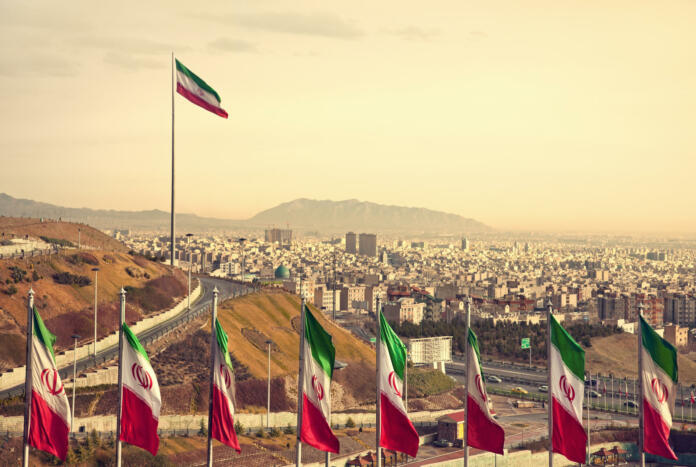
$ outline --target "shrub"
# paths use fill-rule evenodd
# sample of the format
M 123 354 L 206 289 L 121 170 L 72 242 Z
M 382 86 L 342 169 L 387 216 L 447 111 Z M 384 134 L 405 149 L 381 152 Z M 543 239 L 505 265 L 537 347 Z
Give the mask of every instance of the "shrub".
M 14 283 L 18 283 L 22 281 L 25 277 L 27 273 L 26 271 L 16 266 L 10 266 L 9 269 L 11 273 L 11 278 L 13 279 Z
M 355 423 L 351 417 L 349 417 L 346 422 L 345 425 L 347 428 L 353 428 L 355 427 Z
M 68 285 L 77 285 L 81 287 L 87 286 L 91 284 L 91 280 L 86 276 L 76 275 L 66 272 L 58 273 L 52 275 L 54 281 L 59 284 Z
M 32 281 L 36 282 L 37 281 L 41 278 L 40 277 L 36 271 L 33 271 L 32 274 Z
M 200 426 L 198 434 L 201 436 L 207 436 L 208 432 L 207 433 L 207 428 L 206 426 L 203 418 L 201 418 L 200 421 Z
M 281 432 L 280 431 L 277 427 L 272 427 L 269 432 L 269 435 L 274 438 L 280 436 Z
M 245 428 L 243 424 L 238 420 L 237 420 L 234 425 L 234 429 L 236 433 L 241 434 L 244 432 Z
M 262 429 L 264 428 L 259 428 L 255 434 L 256 437 L 259 438 L 265 438 L 266 435 L 264 430 Z
M 295 429 L 288 423 L 288 425 L 283 429 L 284 434 L 286 434 L 290 435 L 295 433 Z
M 5 293 L 10 296 L 11 296 L 17 293 L 17 289 L 14 285 L 10 285 L 5 291 Z
M 80 252 L 67 257 L 66 260 L 72 264 L 77 265 L 87 264 L 95 266 L 99 265 L 98 259 L 93 255 L 89 253 L 84 252 Z
M 74 247 L 73 243 L 67 240 L 63 239 L 58 239 L 45 236 L 40 236 L 39 238 L 45 242 L 48 243 L 58 245 L 64 247 Z

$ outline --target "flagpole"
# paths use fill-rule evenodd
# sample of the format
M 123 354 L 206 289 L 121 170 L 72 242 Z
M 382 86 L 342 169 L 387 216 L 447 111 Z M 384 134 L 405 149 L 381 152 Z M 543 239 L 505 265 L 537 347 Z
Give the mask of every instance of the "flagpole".
M 468 384 L 471 373 L 470 374 L 471 369 L 469 363 L 470 358 L 469 351 L 469 333 L 470 323 L 471 301 L 471 297 L 468 297 L 465 304 L 466 310 L 465 333 L 465 343 L 466 378 L 464 384 L 465 402 L 464 406 L 465 410 L 465 418 L 463 438 L 463 449 L 464 447 L 463 463 L 464 467 L 468 467 L 469 454 L 468 447 L 468 414 L 469 386 Z
M 639 312 L 638 329 L 638 341 L 637 345 L 638 351 L 638 374 L 637 378 L 640 378 L 639 388 L 639 399 L 638 403 L 639 407 L 639 442 L 640 464 L 641 467 L 645 467 L 644 438 L 644 410 L 643 403 L 644 397 L 643 390 L 644 392 L 642 377 L 643 372 L 642 349 L 642 326 L 641 319 L 643 315 L 644 307 L 643 303 L 641 302 L 638 307 Z
M 123 332 L 123 326 L 125 322 L 126 291 L 121 287 L 120 294 L 120 315 L 119 338 L 119 355 L 118 378 L 118 408 L 117 415 L 116 438 L 116 466 L 120 467 L 122 459 L 121 425 L 123 396 L 123 370 L 122 366 L 123 354 L 123 343 L 124 339 Z
M 376 443 L 377 467 L 381 467 L 382 463 L 381 462 L 381 405 L 381 354 L 381 307 L 380 298 L 377 296 L 376 303 L 376 361 L 377 388 L 376 395 Z
M 305 300 L 303 297 L 301 300 L 300 325 L 299 363 L 298 384 L 297 423 L 297 438 L 296 461 L 296 467 L 302 466 L 301 453 L 302 444 L 301 440 L 302 418 L 303 414 L 304 370 L 304 356 L 305 334 Z M 301 282 L 300 282 L 300 294 L 302 297 Z
M 171 99 L 172 109 L 172 116 L 171 155 L 172 164 L 171 171 L 171 217 L 170 221 L 171 225 L 171 264 L 173 268 L 175 264 L 175 184 L 175 111 L 175 93 L 174 86 L 175 78 L 174 53 L 172 52 L 171 57 L 172 75 L 171 79 L 172 91 Z
M 212 424 L 213 408 L 213 384 L 215 367 L 214 369 L 216 346 L 216 328 L 215 324 L 217 317 L 218 290 L 216 286 L 213 291 L 213 298 L 211 324 L 210 365 L 209 380 L 209 401 L 207 453 L 207 466 L 211 467 L 213 462 Z
M 549 298 L 547 302 L 547 360 L 549 363 L 547 371 L 548 402 L 547 412 L 548 420 L 549 450 L 549 456 L 548 463 L 549 467 L 553 467 L 553 441 L 552 437 L 553 433 L 553 419 L 552 398 L 553 400 L 552 391 L 551 365 L 550 355 L 551 357 L 551 326 L 550 322 L 552 314 L 552 304 Z
M 32 385 L 33 381 L 32 368 L 33 334 L 33 318 L 34 296 L 33 288 L 30 288 L 28 295 L 27 320 L 27 339 L 26 362 L 25 391 L 25 399 L 23 447 L 23 466 L 28 467 L 29 463 L 29 445 L 28 441 L 29 435 L 31 414 L 32 394 Z

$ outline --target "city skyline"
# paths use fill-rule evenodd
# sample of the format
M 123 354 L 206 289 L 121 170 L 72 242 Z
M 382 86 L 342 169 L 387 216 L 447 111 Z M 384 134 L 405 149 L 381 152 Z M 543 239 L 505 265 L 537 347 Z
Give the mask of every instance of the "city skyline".
M 500 230 L 696 232 L 692 210 L 696 197 L 689 182 L 696 165 L 689 126 L 696 116 L 695 66 L 690 48 L 696 37 L 689 20 L 696 12 L 693 2 L 673 1 L 657 8 L 647 2 L 612 2 L 595 5 L 538 1 L 523 5 L 503 1 L 491 4 L 444 2 L 428 10 L 418 3 L 343 4 L 267 1 L 232 7 L 221 1 L 202 14 L 183 3 L 138 4 L 136 17 L 131 3 L 97 7 L 85 1 L 62 5 L 7 2 L 0 6 L 3 114 L 1 136 L 3 169 L 0 184 L 9 195 L 65 206 L 128 210 L 169 209 L 170 170 L 171 52 L 218 91 L 230 120 L 219 119 L 176 96 L 177 212 L 244 220 L 263 210 L 296 198 L 344 200 L 354 198 L 382 204 L 423 207 L 470 217 Z

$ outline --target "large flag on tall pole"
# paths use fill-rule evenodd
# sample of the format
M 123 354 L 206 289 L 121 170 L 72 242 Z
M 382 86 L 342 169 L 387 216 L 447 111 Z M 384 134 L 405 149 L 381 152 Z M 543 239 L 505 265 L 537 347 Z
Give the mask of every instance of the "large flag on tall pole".
M 467 445 L 472 447 L 499 454 L 504 454 L 504 441 L 505 435 L 502 426 L 497 423 L 490 411 L 488 405 L 488 398 L 483 375 L 481 371 L 479 347 L 476 334 L 469 327 L 468 340 L 468 352 L 467 375 L 468 381 L 467 388 L 468 392 L 467 399 Z
M 65 461 L 69 445 L 70 419 L 70 407 L 66 393 L 55 363 L 54 345 L 56 338 L 45 326 L 37 310 L 33 307 L 32 366 L 31 410 L 28 443 L 35 448 L 48 452 Z
M 678 380 L 677 353 L 675 348 L 667 341 L 658 335 L 640 315 L 641 353 L 641 362 L 640 376 L 642 391 L 643 451 L 652 454 L 675 460 L 677 457 L 668 442 L 671 427 L 676 395 L 676 387 Z
M 212 392 L 212 414 L 210 422 L 210 433 L 211 437 L 234 449 L 240 454 L 241 450 L 234 427 L 234 417 L 235 383 L 234 372 L 228 350 L 228 338 L 219 321 L 215 318 L 215 336 L 210 337 L 215 339 L 214 346 L 213 381 Z
M 585 463 L 587 435 L 583 428 L 582 421 L 582 409 L 584 390 L 584 378 L 585 352 L 581 347 L 558 322 L 550 311 L 548 314 L 550 334 L 549 357 L 550 374 L 549 389 L 551 397 L 552 452 L 561 453 L 572 462 Z
M 124 340 L 120 363 L 122 370 L 122 400 L 120 440 L 142 448 L 150 452 L 153 456 L 157 454 L 159 443 L 159 438 L 157 433 L 161 404 L 161 397 L 157 379 L 146 352 L 135 335 L 124 322 L 122 328 Z
M 302 415 L 300 435 L 300 441 L 310 445 L 321 451 L 339 453 L 339 442 L 330 427 L 331 398 L 330 389 L 335 359 L 335 349 L 332 342 L 332 336 L 325 331 L 307 307 L 305 305 L 304 316 L 305 320 L 304 333 L 302 397 Z
M 378 361 L 379 416 L 380 420 L 379 446 L 389 449 L 405 453 L 413 457 L 417 456 L 420 440 L 418 433 L 409 419 L 402 398 L 404 374 L 406 363 L 406 350 L 404 345 L 389 325 L 379 308 L 378 315 L 379 340 Z
M 203 80 L 185 66 L 177 59 L 176 66 L 177 93 L 183 96 L 191 102 L 211 112 L 224 118 L 228 118 L 227 112 L 221 108 L 221 100 L 219 94 Z

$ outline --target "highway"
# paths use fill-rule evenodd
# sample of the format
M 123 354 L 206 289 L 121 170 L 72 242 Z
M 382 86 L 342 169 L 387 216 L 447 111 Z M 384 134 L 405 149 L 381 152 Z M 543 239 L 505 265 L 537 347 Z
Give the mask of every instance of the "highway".
M 532 396 L 547 398 L 547 393 L 539 391 L 539 386 L 547 384 L 547 373 L 545 368 L 529 367 L 524 365 L 482 360 L 482 370 L 486 377 L 494 375 L 500 378 L 503 382 L 499 383 L 486 382 L 490 392 L 509 391 L 517 386 L 529 392 Z M 591 389 L 597 393 L 595 397 L 589 397 L 592 408 L 603 410 L 612 410 L 631 415 L 637 414 L 638 407 L 628 407 L 625 402 L 638 400 L 635 380 L 627 380 L 603 376 L 599 377 L 593 374 L 591 378 L 597 382 Z M 693 386 L 679 384 L 677 391 L 677 400 L 675 410 L 675 418 L 681 418 L 682 408 L 681 401 L 685 400 L 684 416 L 689 417 L 689 394 Z M 464 362 L 460 360 L 456 360 L 446 365 L 446 371 L 458 381 L 463 383 L 466 375 L 466 368 Z M 585 403 L 587 403 L 587 392 L 585 392 Z
M 244 295 L 254 290 L 253 288 L 240 284 L 221 279 L 204 276 L 198 276 L 202 288 L 202 292 L 198 299 L 192 303 L 190 309 L 185 309 L 178 315 L 168 320 L 140 333 L 137 337 L 144 346 L 165 335 L 177 327 L 190 321 L 209 309 L 212 304 L 213 291 L 216 286 L 219 292 L 219 303 L 228 298 Z M 118 353 L 118 344 L 97 352 L 96 358 L 92 355 L 77 361 L 77 374 L 101 365 L 116 358 Z M 0 392 L 0 399 L 24 395 L 24 383 Z M 73 364 L 59 369 L 59 373 L 62 379 L 72 378 Z

